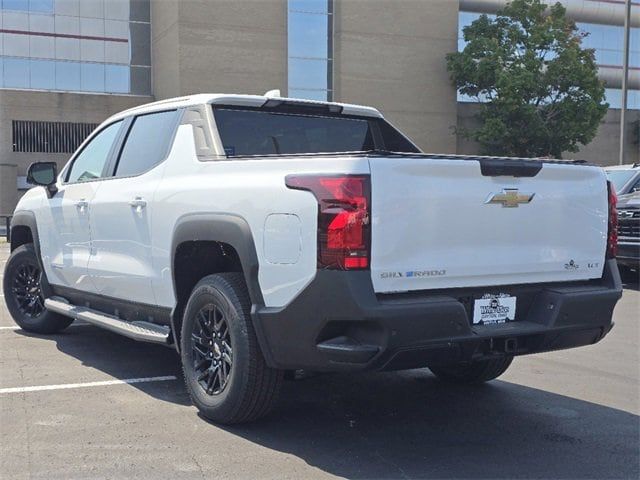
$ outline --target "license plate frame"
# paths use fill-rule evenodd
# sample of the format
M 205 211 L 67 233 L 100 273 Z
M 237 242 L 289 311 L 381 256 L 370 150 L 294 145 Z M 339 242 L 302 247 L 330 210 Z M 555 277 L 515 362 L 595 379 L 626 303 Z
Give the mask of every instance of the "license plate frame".
M 482 325 L 494 325 L 508 323 L 516 320 L 517 296 L 504 293 L 495 294 L 491 293 L 485 293 L 482 297 L 473 299 L 472 322 L 473 326 Z

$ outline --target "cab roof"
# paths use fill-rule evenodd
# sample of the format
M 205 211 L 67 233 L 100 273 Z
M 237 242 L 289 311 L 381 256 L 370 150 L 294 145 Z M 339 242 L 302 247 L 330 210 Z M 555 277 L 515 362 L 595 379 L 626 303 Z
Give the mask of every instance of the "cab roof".
M 142 105 L 120 112 L 110 117 L 107 122 L 115 121 L 132 115 L 136 115 L 171 109 L 207 104 L 218 104 L 251 107 L 260 107 L 285 103 L 301 106 L 326 106 L 332 111 L 352 115 L 382 118 L 382 114 L 375 108 L 365 106 L 343 103 L 315 101 L 311 100 L 274 96 L 228 94 L 198 94 L 186 96 L 171 98 Z

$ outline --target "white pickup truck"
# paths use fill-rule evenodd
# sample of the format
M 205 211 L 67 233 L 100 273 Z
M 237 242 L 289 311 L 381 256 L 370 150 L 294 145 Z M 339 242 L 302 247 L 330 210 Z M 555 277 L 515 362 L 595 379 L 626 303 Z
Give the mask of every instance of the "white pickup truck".
M 77 318 L 142 341 L 173 345 L 180 353 L 186 384 L 195 405 L 209 418 L 224 424 L 255 420 L 272 408 L 286 370 L 329 371 L 383 370 L 428 367 L 443 381 L 484 382 L 504 373 L 514 356 L 592 344 L 602 339 L 612 327 L 612 311 L 623 290 L 615 263 L 616 235 L 615 196 L 601 168 L 576 162 L 424 154 L 374 108 L 264 96 L 197 95 L 152 103 L 123 112 L 106 120 L 81 146 L 58 176 L 54 163 L 33 163 L 27 178 L 35 185 L 19 202 L 11 226 L 11 256 L 5 267 L 4 293 L 9 312 L 23 329 L 40 333 L 57 333 Z

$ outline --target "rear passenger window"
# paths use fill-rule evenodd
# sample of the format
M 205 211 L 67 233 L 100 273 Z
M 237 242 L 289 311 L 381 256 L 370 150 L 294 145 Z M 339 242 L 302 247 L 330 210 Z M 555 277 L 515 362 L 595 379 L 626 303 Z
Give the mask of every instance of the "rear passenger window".
M 115 175 L 119 177 L 139 175 L 149 170 L 161 162 L 166 155 L 173 133 L 178 112 L 174 110 L 136 116 L 129 130 L 117 164 Z

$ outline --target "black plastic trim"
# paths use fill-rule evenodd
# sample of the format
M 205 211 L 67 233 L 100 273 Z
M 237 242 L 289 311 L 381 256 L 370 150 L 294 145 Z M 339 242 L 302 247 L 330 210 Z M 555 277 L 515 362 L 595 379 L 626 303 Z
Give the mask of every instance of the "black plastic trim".
M 12 217 L 10 226 L 11 232 L 16 227 L 21 226 L 28 227 L 31 231 L 34 245 L 37 255 L 37 259 L 41 270 L 43 266 L 42 264 L 39 237 L 35 214 L 32 211 L 23 210 L 14 212 Z M 13 242 L 11 244 L 11 251 L 14 251 Z M 12 239 L 14 237 L 13 232 L 9 235 Z
M 170 308 L 136 302 L 131 301 L 79 290 L 67 287 L 55 285 L 51 285 L 53 295 L 62 297 L 68 300 L 72 305 L 87 307 L 91 309 L 129 322 L 142 321 L 167 326 L 171 326 L 171 310 Z
M 482 176 L 489 176 L 493 177 L 498 176 L 527 177 L 534 177 L 539 173 L 543 166 L 542 162 L 535 162 L 518 159 L 511 160 L 501 159 L 479 159 Z
M 281 113 L 308 114 L 341 114 L 344 108 L 343 106 L 339 105 L 306 102 L 306 101 L 287 100 L 276 98 L 271 98 L 266 100 L 260 108 L 262 110 L 270 112 Z
M 374 151 L 355 151 L 335 152 L 301 153 L 264 154 L 256 155 L 236 155 L 221 158 L 230 161 L 246 159 L 259 160 L 263 159 L 315 157 L 330 158 L 338 157 L 342 158 L 346 155 L 355 158 L 396 158 L 400 159 L 405 158 L 418 158 L 428 160 L 455 160 L 485 162 L 485 164 L 492 165 L 508 164 L 516 162 L 520 165 L 525 165 L 528 171 L 535 169 L 539 170 L 546 164 L 556 164 L 572 166 L 600 166 L 581 160 L 558 160 L 527 158 L 497 157 L 470 155 L 448 154 L 435 154 L 404 152 L 396 152 L 384 150 L 378 150 Z M 518 168 L 510 167 L 517 173 Z M 491 168 L 487 167 L 487 171 L 490 172 Z M 414 143 L 407 139 L 412 144 Z
M 372 370 L 425 367 L 430 364 L 452 363 L 509 354 L 519 355 L 591 344 L 603 338 L 610 331 L 613 308 L 622 294 L 622 285 L 615 261 L 606 261 L 603 278 L 594 281 L 458 289 L 393 296 L 386 300 L 374 292 L 369 272 L 318 271 L 313 281 L 288 305 L 282 308 L 260 307 L 253 312 L 254 323 L 264 336 L 262 347 L 269 365 L 275 368 L 317 371 Z M 521 304 L 523 311 L 516 321 L 496 326 L 478 326 L 472 324 L 463 296 L 480 294 L 489 291 L 509 292 L 517 296 L 521 291 L 527 300 Z M 368 355 L 377 346 L 378 354 Z
M 172 259 L 172 271 L 176 272 L 173 263 L 178 246 L 183 242 L 198 241 L 215 241 L 229 244 L 237 251 L 240 260 L 252 303 L 264 306 L 264 302 L 258 279 L 258 259 L 250 227 L 244 218 L 235 215 L 222 213 L 195 213 L 182 216 L 176 223 L 174 230 L 171 249 Z M 174 292 L 176 292 L 175 278 L 173 278 Z
M 240 260 L 253 309 L 263 306 L 264 301 L 258 278 L 259 265 L 258 258 L 250 226 L 244 218 L 236 215 L 221 213 L 196 213 L 185 215 L 178 220 L 174 229 L 171 248 L 172 270 L 172 276 L 174 292 L 177 299 L 177 290 L 175 274 L 176 268 L 174 263 L 179 245 L 185 242 L 198 241 L 212 241 L 225 243 L 231 245 L 236 251 Z M 171 322 L 172 332 L 176 333 L 176 320 L 175 316 L 179 309 L 174 309 L 171 316 Z M 261 348 L 264 344 L 264 337 L 257 324 L 255 325 L 256 332 Z

